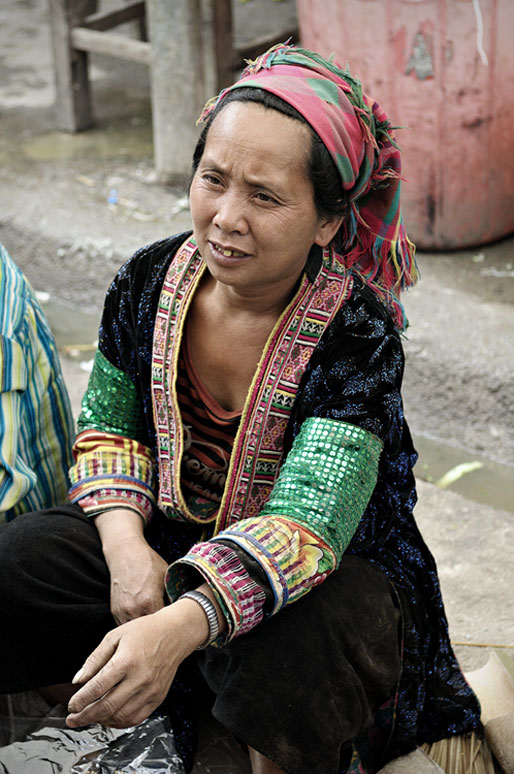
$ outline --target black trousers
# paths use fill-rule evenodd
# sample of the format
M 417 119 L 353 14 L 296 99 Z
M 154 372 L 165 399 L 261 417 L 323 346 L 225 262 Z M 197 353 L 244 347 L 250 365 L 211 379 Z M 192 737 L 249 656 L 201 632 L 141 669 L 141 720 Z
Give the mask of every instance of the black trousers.
M 324 583 L 256 628 L 223 648 L 210 647 L 194 656 L 208 686 L 215 696 L 213 715 L 243 742 L 277 762 L 289 774 L 337 774 L 347 768 L 353 742 L 373 726 L 378 708 L 394 694 L 400 675 L 400 613 L 392 585 L 383 574 L 359 557 L 345 556 L 340 566 Z M 69 681 L 108 630 L 115 626 L 109 607 L 110 580 L 96 529 L 77 506 L 69 505 L 19 517 L 0 531 L 0 692 L 14 692 Z M 167 561 L 172 561 L 176 552 L 185 552 L 196 535 L 186 528 L 180 539 L 157 537 Z M 179 675 L 167 705 L 181 704 L 188 694 L 195 704 L 195 686 Z

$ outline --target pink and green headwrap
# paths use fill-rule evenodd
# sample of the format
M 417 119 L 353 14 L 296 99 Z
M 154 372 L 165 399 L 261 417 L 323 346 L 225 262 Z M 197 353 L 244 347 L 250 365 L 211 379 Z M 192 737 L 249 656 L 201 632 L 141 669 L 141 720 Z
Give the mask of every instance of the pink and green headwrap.
M 244 87 L 259 88 L 274 94 L 295 108 L 306 120 L 324 143 L 340 174 L 342 185 L 350 200 L 350 212 L 340 229 L 343 240 L 342 260 L 347 267 L 356 273 L 387 303 L 398 327 L 404 329 L 407 323 L 399 298 L 400 290 L 416 283 L 417 273 L 414 257 L 414 246 L 407 236 L 401 219 L 400 200 L 401 162 L 399 149 L 392 136 L 391 123 L 378 104 L 362 92 L 361 83 L 347 72 L 313 52 L 285 44 L 274 47 L 249 64 L 238 81 L 208 103 L 200 116 L 200 121 L 206 121 L 229 91 Z

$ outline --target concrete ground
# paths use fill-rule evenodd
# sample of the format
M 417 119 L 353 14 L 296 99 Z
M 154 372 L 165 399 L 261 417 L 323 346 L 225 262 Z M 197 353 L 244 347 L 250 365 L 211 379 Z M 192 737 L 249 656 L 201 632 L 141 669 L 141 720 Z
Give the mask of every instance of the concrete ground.
M 97 128 L 79 135 L 62 135 L 54 129 L 54 97 L 47 11 L 45 0 L 2 0 L 0 16 L 0 238 L 40 293 L 59 341 L 66 378 L 76 414 L 87 379 L 104 292 L 117 267 L 139 246 L 190 226 L 185 185 L 169 188 L 157 185 L 153 168 L 147 69 L 96 56 L 92 61 L 93 89 Z M 404 298 L 411 325 L 405 343 L 406 356 L 405 399 L 408 419 L 421 455 L 416 470 L 419 486 L 418 523 L 437 560 L 452 636 L 464 669 L 476 669 L 486 661 L 490 647 L 501 646 L 514 655 L 514 605 L 513 600 L 514 520 L 514 237 L 500 243 L 452 254 L 419 255 L 422 282 Z M 255 0 L 238 8 L 240 29 L 246 30 L 253 13 L 255 24 L 265 15 L 294 13 L 293 1 Z

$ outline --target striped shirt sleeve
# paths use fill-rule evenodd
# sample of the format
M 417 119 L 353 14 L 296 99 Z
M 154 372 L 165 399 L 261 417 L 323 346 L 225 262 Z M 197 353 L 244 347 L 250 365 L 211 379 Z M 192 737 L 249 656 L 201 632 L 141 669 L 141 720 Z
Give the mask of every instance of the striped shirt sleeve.
M 21 513 L 48 507 L 65 501 L 69 484 L 68 470 L 72 462 L 71 446 L 74 432 L 74 426 L 69 399 L 60 366 L 56 344 L 42 310 L 25 277 L 0 244 L 0 521 L 8 521 Z

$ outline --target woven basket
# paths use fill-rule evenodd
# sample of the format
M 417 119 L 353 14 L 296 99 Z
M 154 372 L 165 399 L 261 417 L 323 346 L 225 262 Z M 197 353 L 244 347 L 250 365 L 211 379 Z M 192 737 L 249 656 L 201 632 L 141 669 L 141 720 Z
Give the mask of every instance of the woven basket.
M 474 734 L 445 739 L 432 744 L 425 744 L 421 747 L 433 761 L 437 763 L 446 774 L 514 774 L 514 662 L 507 654 L 499 650 L 491 650 L 487 664 L 477 670 L 465 675 L 481 703 L 481 718 L 485 731 L 485 739 L 480 739 Z
M 421 749 L 425 751 L 433 761 L 439 765 L 446 774 L 499 774 L 495 767 L 492 754 L 486 739 L 481 740 L 473 733 L 468 735 L 452 737 L 430 744 L 421 745 Z

